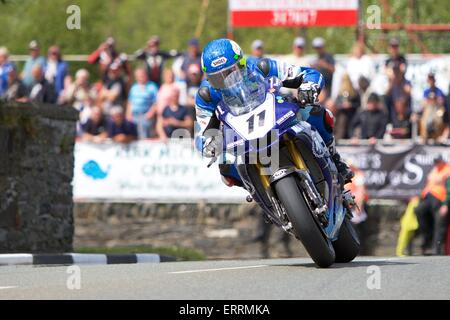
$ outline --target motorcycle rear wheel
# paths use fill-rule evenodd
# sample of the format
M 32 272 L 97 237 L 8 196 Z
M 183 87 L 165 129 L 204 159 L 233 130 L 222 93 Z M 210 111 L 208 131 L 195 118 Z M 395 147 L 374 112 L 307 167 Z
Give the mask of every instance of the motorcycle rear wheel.
M 334 263 L 335 259 L 335 254 L 333 246 L 330 240 L 325 237 L 309 209 L 297 184 L 295 176 L 289 175 L 275 182 L 275 189 L 279 199 L 286 210 L 287 215 L 293 227 L 295 235 L 302 243 L 306 250 L 317 266 L 324 268 L 328 267 Z
M 335 251 L 337 263 L 346 263 L 350 262 L 358 255 L 360 248 L 360 243 L 359 238 L 349 218 L 346 216 L 340 228 L 339 232 L 338 239 L 333 242 L 333 246 Z

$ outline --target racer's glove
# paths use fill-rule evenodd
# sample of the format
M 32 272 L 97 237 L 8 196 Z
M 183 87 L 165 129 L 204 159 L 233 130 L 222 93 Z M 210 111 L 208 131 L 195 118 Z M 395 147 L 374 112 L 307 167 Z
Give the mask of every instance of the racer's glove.
M 222 143 L 221 139 L 215 136 L 210 136 L 212 137 L 209 137 L 205 140 L 204 145 L 202 152 L 204 157 L 210 158 L 217 157 L 221 152 L 222 147 Z
M 316 103 L 318 100 L 318 96 L 320 92 L 320 85 L 312 82 L 307 82 L 301 84 L 298 90 L 298 101 L 303 105 Z

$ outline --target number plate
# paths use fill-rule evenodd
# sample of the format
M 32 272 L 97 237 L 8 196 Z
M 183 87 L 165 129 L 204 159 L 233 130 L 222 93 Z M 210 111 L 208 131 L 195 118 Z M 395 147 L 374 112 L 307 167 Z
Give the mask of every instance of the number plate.
M 225 121 L 242 137 L 247 140 L 251 140 L 264 137 L 275 125 L 275 99 L 273 94 L 267 92 L 266 96 L 266 100 L 259 106 L 248 113 L 238 116 L 233 116 L 231 113 L 227 114 Z

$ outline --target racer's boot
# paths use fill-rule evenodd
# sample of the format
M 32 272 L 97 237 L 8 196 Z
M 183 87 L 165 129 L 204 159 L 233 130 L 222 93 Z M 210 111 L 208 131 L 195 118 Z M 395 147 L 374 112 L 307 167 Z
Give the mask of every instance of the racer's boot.
M 339 153 L 337 152 L 335 144 L 335 140 L 333 137 L 333 139 L 328 145 L 328 147 L 331 157 L 335 164 L 337 168 L 339 175 L 340 175 L 344 185 L 351 182 L 354 176 L 354 173 L 350 168 L 342 159 Z
M 219 164 L 219 169 L 223 183 L 229 187 L 236 186 L 240 187 L 244 187 L 243 183 L 236 170 L 233 164 L 221 164 L 223 163 Z

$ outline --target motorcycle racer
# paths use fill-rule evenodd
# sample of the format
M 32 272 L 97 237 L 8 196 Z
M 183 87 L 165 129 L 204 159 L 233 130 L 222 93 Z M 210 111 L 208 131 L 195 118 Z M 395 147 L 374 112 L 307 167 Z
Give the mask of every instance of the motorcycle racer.
M 225 79 L 233 72 L 239 70 L 244 74 L 256 72 L 266 79 L 273 77 L 279 78 L 282 87 L 298 89 L 298 102 L 305 107 L 302 116 L 306 115 L 305 121 L 315 128 L 322 137 L 328 148 L 344 184 L 350 182 L 354 175 L 350 168 L 342 160 L 335 147 L 335 140 L 333 134 L 334 118 L 331 112 L 316 103 L 321 90 L 324 86 L 324 80 L 322 76 L 317 70 L 306 67 L 292 65 L 268 58 L 260 58 L 244 57 L 242 49 L 236 42 L 228 39 L 216 39 L 207 44 L 203 51 L 201 60 L 203 71 L 206 75 L 206 79 L 202 82 L 196 96 L 196 116 L 197 120 L 196 137 L 196 147 L 203 152 L 203 156 L 211 158 L 218 155 L 216 150 L 221 150 L 220 141 L 212 137 L 207 138 L 204 134 L 207 128 L 218 128 L 220 123 L 214 115 L 217 105 L 222 101 L 222 93 L 227 89 Z M 228 185 L 243 185 L 234 166 L 225 164 L 219 164 L 219 169 L 224 181 Z

